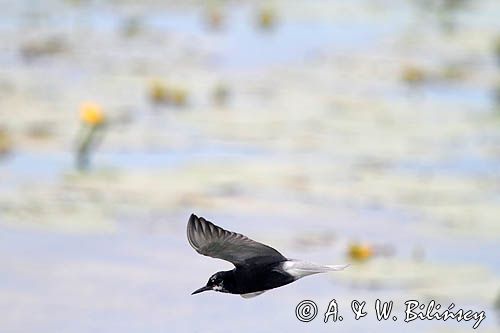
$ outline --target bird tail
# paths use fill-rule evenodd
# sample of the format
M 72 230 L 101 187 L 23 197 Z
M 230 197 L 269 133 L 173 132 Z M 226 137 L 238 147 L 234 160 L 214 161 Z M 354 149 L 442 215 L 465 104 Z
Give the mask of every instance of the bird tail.
M 317 264 L 296 260 L 287 260 L 283 265 L 283 270 L 298 279 L 299 278 L 310 275 L 319 273 L 323 273 L 333 271 L 339 271 L 345 269 L 350 265 L 323 265 Z

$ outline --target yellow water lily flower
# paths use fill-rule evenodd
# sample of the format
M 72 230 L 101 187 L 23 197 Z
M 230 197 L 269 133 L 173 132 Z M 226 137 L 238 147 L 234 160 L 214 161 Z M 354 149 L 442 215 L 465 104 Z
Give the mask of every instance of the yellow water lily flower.
M 374 250 L 372 246 L 365 244 L 352 244 L 349 246 L 348 253 L 349 257 L 354 260 L 361 261 L 365 261 L 374 256 Z
M 151 82 L 149 89 L 149 96 L 151 101 L 155 104 L 160 104 L 171 105 L 179 107 L 185 106 L 187 104 L 188 96 L 188 91 L 185 89 L 177 86 L 171 85 L 167 85 L 160 81 L 156 80 Z
M 419 67 L 415 66 L 407 66 L 402 69 L 401 77 L 403 81 L 409 84 L 416 84 L 424 82 L 428 77 L 428 75 L 425 71 L 425 70 Z
M 177 106 L 183 106 L 186 104 L 187 100 L 187 96 L 188 94 L 186 90 L 182 88 L 175 88 L 177 89 L 173 89 L 171 93 L 172 104 L 176 105 Z
M 149 92 L 149 96 L 152 102 L 157 104 L 161 103 L 165 103 L 168 102 L 169 98 L 169 93 L 166 87 L 162 82 L 155 80 L 150 83 Z
M 276 14 L 273 8 L 263 8 L 259 11 L 258 16 L 258 25 L 263 29 L 271 29 L 275 24 L 276 18 Z
M 80 109 L 80 117 L 83 123 L 92 126 L 97 126 L 102 125 L 105 121 L 105 117 L 101 107 L 97 104 L 92 102 L 83 103 Z
M 3 155 L 7 154 L 10 151 L 11 147 L 11 140 L 9 134 L 6 129 L 0 128 L 0 157 Z

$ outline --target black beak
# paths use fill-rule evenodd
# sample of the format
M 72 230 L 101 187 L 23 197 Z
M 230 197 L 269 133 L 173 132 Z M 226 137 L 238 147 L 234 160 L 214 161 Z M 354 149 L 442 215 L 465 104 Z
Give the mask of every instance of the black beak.
M 191 295 L 197 294 L 205 291 L 212 290 L 212 288 L 208 286 L 203 286 L 205 287 L 202 287 L 198 289 L 193 292 L 192 293 Z

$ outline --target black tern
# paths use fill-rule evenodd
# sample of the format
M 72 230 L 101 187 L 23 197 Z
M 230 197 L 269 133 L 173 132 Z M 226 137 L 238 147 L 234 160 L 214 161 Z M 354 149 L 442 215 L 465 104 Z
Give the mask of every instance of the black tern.
M 281 253 L 271 247 L 252 240 L 243 235 L 223 229 L 201 217 L 192 214 L 187 224 L 187 237 L 190 244 L 197 252 L 203 255 L 228 261 L 235 265 L 234 270 L 218 272 L 211 276 L 206 285 L 196 290 L 192 294 L 212 290 L 225 293 L 238 294 L 245 298 L 257 296 L 268 290 L 286 285 L 306 276 L 319 273 L 342 270 L 349 265 L 320 265 L 284 257 Z

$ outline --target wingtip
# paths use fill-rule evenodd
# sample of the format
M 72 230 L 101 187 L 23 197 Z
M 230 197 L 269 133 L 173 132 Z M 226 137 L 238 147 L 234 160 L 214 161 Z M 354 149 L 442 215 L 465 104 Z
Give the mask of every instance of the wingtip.
M 190 215 L 190 217 L 188 221 L 189 222 L 196 221 L 198 218 L 198 216 L 193 213 Z
M 194 240 L 195 236 L 196 227 L 198 218 L 194 213 L 192 213 L 188 221 L 186 230 L 187 236 L 188 241 L 191 246 L 196 249 L 196 244 Z
M 196 222 L 198 219 L 198 218 L 194 213 L 192 214 L 191 214 L 188 221 L 187 226 L 188 239 L 189 239 L 190 233 L 190 231 L 191 233 L 193 228 L 196 228 Z

